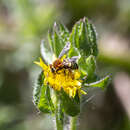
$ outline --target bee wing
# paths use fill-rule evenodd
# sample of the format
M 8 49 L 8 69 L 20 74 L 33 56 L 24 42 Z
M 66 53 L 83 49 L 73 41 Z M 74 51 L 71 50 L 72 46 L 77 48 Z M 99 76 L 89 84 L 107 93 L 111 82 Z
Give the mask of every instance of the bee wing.
M 59 55 L 58 59 L 59 57 L 59 59 L 69 51 L 71 43 L 70 45 L 70 42 L 67 42 L 66 44 Z
M 70 62 L 75 62 L 81 57 L 77 56 L 74 56 L 70 58 L 67 60 Z

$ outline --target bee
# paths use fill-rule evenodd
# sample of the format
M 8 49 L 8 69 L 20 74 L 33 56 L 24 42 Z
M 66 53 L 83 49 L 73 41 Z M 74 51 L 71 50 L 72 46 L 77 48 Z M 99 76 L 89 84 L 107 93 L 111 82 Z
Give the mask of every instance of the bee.
M 63 49 L 60 54 L 58 58 L 59 59 L 57 59 L 52 63 L 54 64 L 50 64 L 51 71 L 54 73 L 57 72 L 62 69 L 66 69 L 73 70 L 78 69 L 78 66 L 76 62 L 79 57 L 78 56 L 74 56 L 70 58 L 67 58 L 62 61 L 61 58 L 69 51 L 70 47 L 70 42 L 68 42 Z
M 79 58 L 75 56 L 71 58 L 64 59 L 62 63 L 65 69 L 73 69 L 71 70 L 75 69 L 73 70 L 78 69 L 78 64 L 77 66 L 76 60 Z

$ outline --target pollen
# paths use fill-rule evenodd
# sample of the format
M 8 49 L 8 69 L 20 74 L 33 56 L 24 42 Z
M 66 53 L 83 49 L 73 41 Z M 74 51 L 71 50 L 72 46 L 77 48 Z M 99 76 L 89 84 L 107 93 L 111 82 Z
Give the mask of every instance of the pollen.
M 77 70 L 72 70 L 66 69 L 64 68 L 55 73 L 51 71 L 51 70 L 50 66 L 45 64 L 40 57 L 40 62 L 33 62 L 36 64 L 40 66 L 41 67 L 42 67 L 44 74 L 45 78 L 44 80 L 44 84 L 47 85 L 47 84 L 55 90 L 57 91 L 61 91 L 62 88 L 70 97 L 74 98 L 77 93 L 79 94 L 79 96 L 83 94 L 86 94 L 86 92 L 81 89 L 81 85 L 82 83 L 80 79 L 78 78 L 80 78 L 80 74 L 79 70 L 75 69 Z

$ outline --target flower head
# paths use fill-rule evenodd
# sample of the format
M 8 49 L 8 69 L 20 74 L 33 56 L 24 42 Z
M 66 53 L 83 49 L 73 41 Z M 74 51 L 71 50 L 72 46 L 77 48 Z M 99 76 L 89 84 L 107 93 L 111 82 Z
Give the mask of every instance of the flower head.
M 59 70 L 58 68 L 55 72 L 53 71 L 52 70 L 51 65 L 47 65 L 43 62 L 41 58 L 40 57 L 40 62 L 34 62 L 38 65 L 43 68 L 45 78 L 44 80 L 44 84 L 46 84 L 47 86 L 47 84 L 55 90 L 60 91 L 62 88 L 69 96 L 74 98 L 77 92 L 78 93 L 80 97 L 81 94 L 86 94 L 86 92 L 82 90 L 81 89 L 81 80 L 79 79 L 80 77 L 80 73 L 78 69 L 73 69 L 61 67 L 61 65 L 57 67 L 61 68 Z M 61 61 L 62 64 L 64 58 L 62 58 Z

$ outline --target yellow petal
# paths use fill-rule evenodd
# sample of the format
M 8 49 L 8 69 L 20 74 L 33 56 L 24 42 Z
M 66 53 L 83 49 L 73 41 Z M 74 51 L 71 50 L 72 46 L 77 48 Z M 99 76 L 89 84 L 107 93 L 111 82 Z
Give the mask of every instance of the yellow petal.
M 40 66 L 41 66 L 40 63 L 41 62 L 34 61 L 34 63 Z
M 80 90 L 80 93 L 84 95 L 88 94 L 85 92 L 86 91 Z
M 75 77 L 75 79 L 79 79 L 80 77 L 80 72 L 77 70 L 76 70 L 74 75 Z
M 33 62 L 43 68 L 43 70 L 49 69 L 48 68 L 48 66 L 43 62 L 41 58 L 40 57 L 40 62 L 35 61 Z
M 45 63 L 44 63 L 42 59 L 40 57 L 40 64 L 44 70 L 49 68 L 48 67 Z

